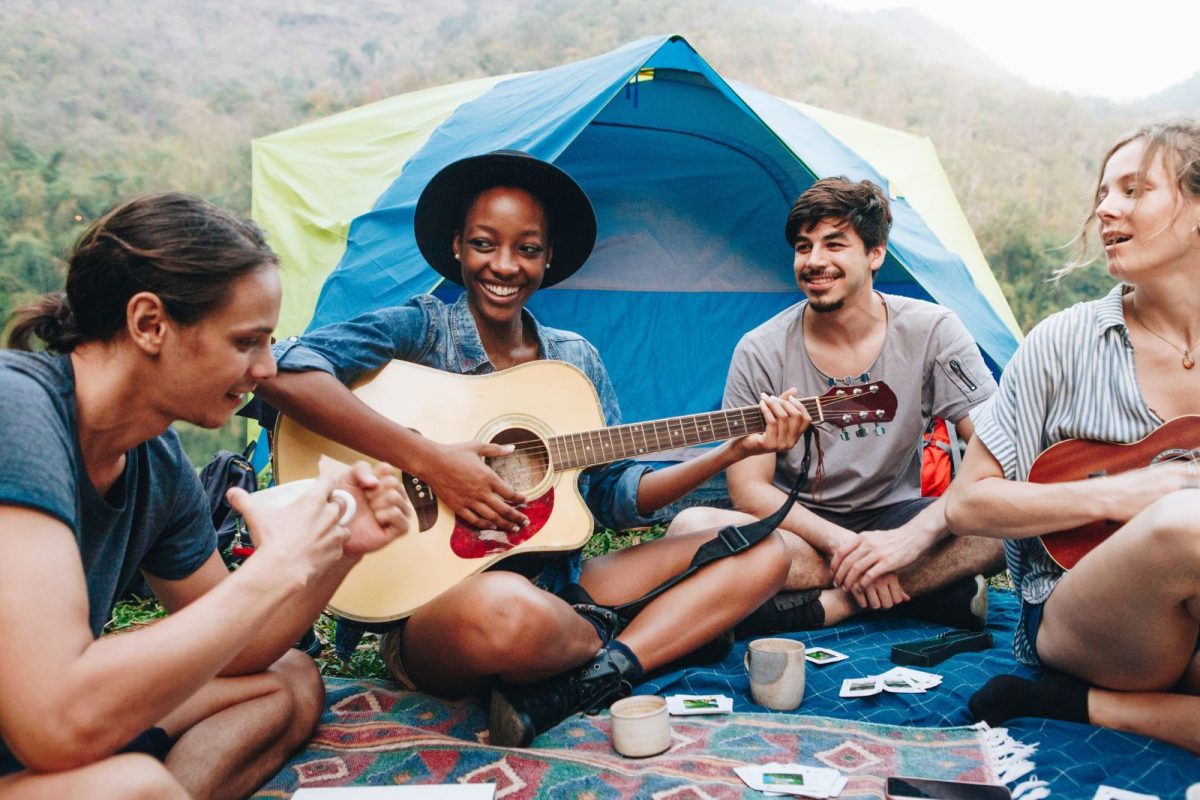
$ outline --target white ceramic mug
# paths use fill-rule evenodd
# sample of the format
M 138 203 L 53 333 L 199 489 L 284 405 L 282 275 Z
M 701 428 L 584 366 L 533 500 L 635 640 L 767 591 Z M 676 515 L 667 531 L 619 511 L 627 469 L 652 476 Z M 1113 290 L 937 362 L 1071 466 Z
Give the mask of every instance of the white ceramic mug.
M 750 682 L 751 696 L 757 704 L 775 710 L 794 710 L 799 706 L 804 696 L 805 684 L 805 648 L 802 642 L 784 638 L 764 638 L 751 641 L 744 659 Z
M 616 701 L 610 708 L 612 745 L 615 751 L 626 757 L 645 757 L 659 754 L 669 749 L 671 742 L 671 727 L 665 698 L 652 695 L 636 695 Z
M 256 504 L 260 504 L 273 508 L 279 508 L 289 505 L 310 489 L 317 479 L 313 478 L 295 481 L 255 492 L 250 495 L 251 501 Z M 347 491 L 334 488 L 328 498 L 342 507 L 343 511 L 337 522 L 338 525 L 345 526 L 352 520 L 357 512 L 357 505 L 354 497 Z

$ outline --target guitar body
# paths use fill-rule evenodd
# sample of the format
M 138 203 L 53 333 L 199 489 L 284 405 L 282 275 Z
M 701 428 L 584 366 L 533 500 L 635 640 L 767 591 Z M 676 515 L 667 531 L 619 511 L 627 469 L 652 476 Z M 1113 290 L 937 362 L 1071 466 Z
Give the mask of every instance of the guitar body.
M 1115 474 L 1175 460 L 1196 461 L 1196 450 L 1200 445 L 1200 416 L 1188 415 L 1169 421 L 1144 438 L 1134 443 L 1120 444 L 1078 439 L 1059 442 L 1042 452 L 1031 467 L 1028 480 L 1037 483 L 1050 483 L 1081 480 Z M 1048 555 L 1061 567 L 1070 570 L 1085 555 L 1107 538 L 1124 523 L 1111 520 L 1100 520 L 1072 529 L 1040 536 Z
M 526 496 L 528 502 L 522 508 L 531 523 L 517 533 L 477 530 L 458 519 L 445 505 L 431 497 L 420 479 L 406 474 L 402 477 L 416 508 L 407 533 L 379 551 L 366 556 L 353 568 L 328 604 L 331 612 L 361 622 L 383 622 L 404 618 L 448 588 L 514 553 L 569 550 L 582 546 L 592 534 L 593 520 L 576 485 L 580 469 L 553 470 L 544 451 L 534 446 L 526 460 L 510 457 L 500 474 Z M 593 385 L 580 370 L 565 362 L 539 360 L 486 376 L 464 376 L 395 360 L 352 391 L 367 405 L 391 419 L 410 426 L 432 441 L 451 443 L 473 438 L 480 441 L 525 442 L 604 427 L 605 419 Z M 322 437 L 283 416 L 275 433 L 274 466 L 277 484 L 322 475 L 337 475 L 356 460 L 377 461 Z
M 450 587 L 506 557 L 523 553 L 570 550 L 581 547 L 591 535 L 594 523 L 577 486 L 580 470 L 626 458 L 761 432 L 767 426 L 759 407 L 753 406 L 609 427 L 592 383 L 577 367 L 561 361 L 537 360 L 486 376 L 465 376 L 395 360 L 353 389 L 356 396 L 384 417 L 410 427 L 434 442 L 453 443 L 467 439 L 516 445 L 512 454 L 486 460 L 494 471 L 527 498 L 522 508 L 530 523 L 515 533 L 476 529 L 454 515 L 416 475 L 401 476 L 414 510 L 407 533 L 377 552 L 367 555 L 351 570 L 329 603 L 331 612 L 362 622 L 385 622 L 405 618 Z M 338 475 L 356 460 L 376 461 L 312 432 L 283 416 L 275 432 L 273 471 L 278 484 L 324 475 Z M 880 425 L 895 418 L 896 396 L 883 382 L 834 387 L 820 397 L 798 398 L 816 423 L 858 428 L 860 437 L 866 437 L 866 425 Z

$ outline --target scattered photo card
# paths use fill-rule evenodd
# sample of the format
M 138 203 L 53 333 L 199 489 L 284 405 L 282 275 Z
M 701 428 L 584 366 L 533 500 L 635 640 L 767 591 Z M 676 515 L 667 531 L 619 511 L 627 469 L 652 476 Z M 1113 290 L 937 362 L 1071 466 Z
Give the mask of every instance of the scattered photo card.
M 866 677 L 848 678 L 843 681 L 841 690 L 839 694 L 840 697 L 860 697 L 878 694 L 883 690 L 878 676 L 864 676 Z
M 891 675 L 889 676 L 876 676 L 883 690 L 892 693 L 923 693 L 927 690 L 916 685 L 907 678 L 902 676 Z
M 439 784 L 381 787 L 300 788 L 291 796 L 297 800 L 494 800 L 496 793 L 496 783 L 484 784 Z
M 668 713 L 672 715 L 692 715 L 732 713 L 732 698 L 722 695 L 673 695 L 667 697 Z
M 1159 796 L 1140 793 L 1135 792 L 1112 787 L 1100 784 L 1092 800 L 1160 800 Z
M 751 765 L 735 768 L 735 772 L 750 788 L 772 795 L 781 794 L 822 799 L 838 796 L 848 781 L 838 770 L 824 767 L 812 767 L 796 764 L 769 763 L 764 765 Z
M 897 677 L 906 678 L 910 683 L 923 689 L 927 689 L 939 685 L 942 681 L 942 676 L 933 673 L 925 672 L 907 667 L 899 666 L 884 673 L 880 676 L 884 678 Z
M 848 659 L 847 655 L 829 648 L 819 646 L 806 648 L 805 655 L 806 660 L 810 662 L 821 666 Z

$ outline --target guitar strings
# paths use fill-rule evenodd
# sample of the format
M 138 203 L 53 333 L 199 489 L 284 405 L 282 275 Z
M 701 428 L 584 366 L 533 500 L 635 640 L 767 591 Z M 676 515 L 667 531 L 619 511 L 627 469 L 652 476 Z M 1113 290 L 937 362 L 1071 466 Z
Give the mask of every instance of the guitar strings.
M 524 440 L 507 443 L 514 446 L 514 452 L 500 458 L 508 459 L 519 456 L 525 459 L 529 466 L 537 468 L 543 472 L 550 462 L 549 452 L 549 443 L 557 442 L 562 447 L 564 438 L 568 436 L 577 436 L 581 434 L 561 434 L 544 441 L 540 439 Z M 669 423 L 673 420 L 682 420 L 686 417 L 676 417 L 654 423 L 631 423 L 604 429 L 594 432 L 612 437 L 613 432 L 628 431 L 632 437 L 641 434 L 645 439 L 645 431 L 633 431 L 635 427 L 648 425 L 661 426 L 669 430 Z M 822 411 L 826 408 L 850 400 L 860 400 L 870 393 L 860 393 L 827 398 L 817 397 L 814 401 L 818 411 Z M 757 405 L 727 410 L 726 415 L 740 413 L 744 416 L 751 411 L 758 411 Z M 728 435 L 714 437 L 718 439 L 731 438 L 735 432 L 729 429 Z M 829 421 L 813 422 L 814 425 L 824 424 Z M 725 419 L 725 425 L 729 427 L 729 420 Z M 521 470 L 524 474 L 530 470 Z
M 505 444 L 513 444 L 515 450 L 502 458 L 509 458 L 519 455 L 534 459 L 545 458 L 545 463 L 534 463 L 544 469 L 550 460 L 547 450 L 556 445 L 562 450 L 572 446 L 563 441 L 569 437 L 577 437 L 578 433 L 568 433 L 547 439 L 545 444 L 541 439 L 528 439 Z M 667 424 L 675 420 L 683 420 L 687 417 L 671 417 L 671 419 L 653 423 L 632 422 L 625 425 L 603 428 L 591 433 L 598 435 L 607 435 L 611 438 L 615 431 L 618 436 L 623 431 L 628 431 L 631 438 L 640 435 L 646 439 L 646 431 L 634 431 L 639 426 L 658 426 L 666 432 L 671 432 Z M 831 397 L 823 400 L 817 398 L 817 410 L 822 410 L 827 407 L 852 399 L 860 399 L 864 395 L 849 395 L 842 397 Z M 724 435 L 716 435 L 714 439 L 727 439 L 740 432 L 732 430 L 729 420 L 724 420 L 727 430 Z M 727 410 L 726 414 L 742 413 L 744 415 L 752 410 L 757 411 L 756 405 L 745 405 L 747 407 Z M 827 419 L 813 424 L 826 426 Z M 713 426 L 715 432 L 719 426 Z M 655 428 L 655 437 L 659 438 Z

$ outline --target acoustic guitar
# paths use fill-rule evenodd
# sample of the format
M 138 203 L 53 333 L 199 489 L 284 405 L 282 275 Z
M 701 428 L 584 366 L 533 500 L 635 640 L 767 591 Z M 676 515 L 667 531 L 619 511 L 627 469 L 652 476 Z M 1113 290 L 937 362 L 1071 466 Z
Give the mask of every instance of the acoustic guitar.
M 402 479 L 415 511 L 408 532 L 381 550 L 366 556 L 351 570 L 328 605 L 335 614 L 365 623 L 399 620 L 465 578 L 517 553 L 569 550 L 581 547 L 593 532 L 593 520 L 578 489 L 577 476 L 582 469 L 627 458 L 761 432 L 766 424 L 757 405 L 607 428 L 593 383 L 578 368 L 561 361 L 539 360 L 485 376 L 465 376 L 395 360 L 352 390 L 370 408 L 434 441 L 449 443 L 466 439 L 516 445 L 513 454 L 487 460 L 490 466 L 528 500 L 520 507 L 530 522 L 518 532 L 475 529 L 438 500 L 420 478 L 405 474 Z M 356 460 L 377 461 L 315 434 L 291 419 L 282 416 L 275 432 L 273 471 L 278 484 L 338 472 Z M 814 422 L 850 427 L 887 422 L 894 418 L 897 397 L 884 383 L 876 383 L 834 388 L 823 395 L 801 400 Z
M 1101 477 L 1178 460 L 1196 463 L 1200 457 L 1200 416 L 1188 415 L 1171 420 L 1137 442 L 1122 444 L 1082 439 L 1067 440 L 1054 444 L 1038 455 L 1030 469 L 1028 480 L 1037 483 L 1055 483 Z M 1081 558 L 1106 539 L 1124 523 L 1111 520 L 1099 520 L 1078 527 L 1040 536 L 1041 541 L 1052 560 L 1065 570 L 1073 568 Z

